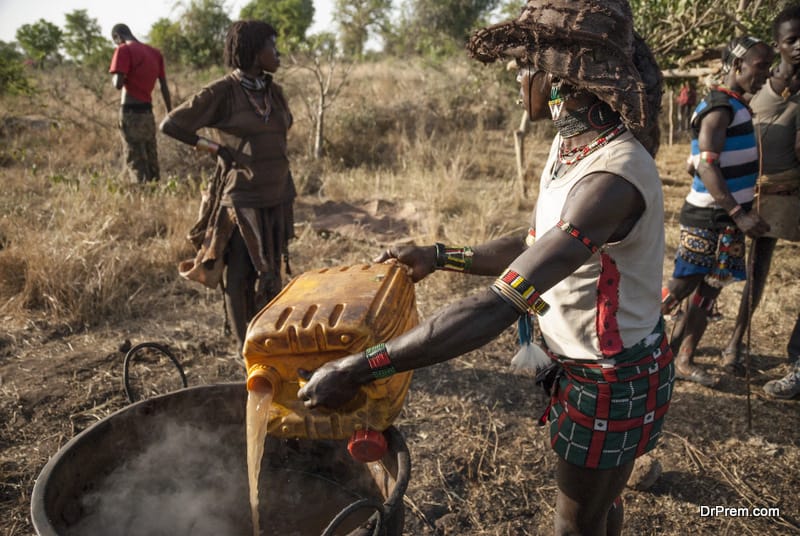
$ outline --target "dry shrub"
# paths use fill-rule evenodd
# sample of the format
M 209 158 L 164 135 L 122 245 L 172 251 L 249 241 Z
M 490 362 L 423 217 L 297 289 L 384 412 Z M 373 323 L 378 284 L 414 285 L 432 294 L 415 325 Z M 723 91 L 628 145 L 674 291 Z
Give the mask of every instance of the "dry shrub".
M 111 85 L 108 73 L 94 73 L 65 66 L 55 70 L 39 83 L 39 94 L 3 102 L 15 113 L 4 113 L 0 135 L 2 150 L 0 176 L 5 194 L 0 200 L 0 312 L 22 317 L 40 313 L 74 325 L 88 326 L 145 313 L 158 295 L 178 285 L 175 264 L 193 253 L 184 237 L 195 216 L 199 199 L 198 188 L 212 172 L 213 161 L 198 157 L 190 147 L 158 135 L 162 180 L 157 186 L 137 187 L 127 184 L 122 169 L 122 144 L 118 128 L 119 94 Z M 215 73 L 195 76 L 198 82 L 185 82 L 180 75 L 176 77 L 186 87 L 207 82 Z M 157 122 L 165 112 L 159 95 L 154 95 L 154 111 Z M 172 92 L 178 104 L 183 92 Z
M 84 181 L 79 177 L 67 182 L 53 183 L 53 176 L 24 174 L 17 176 L 5 176 L 6 182 L 18 178 L 30 187 L 26 212 L 36 216 L 18 220 L 12 229 L 3 229 L 4 247 L 0 252 L 0 310 L 6 313 L 24 314 L 28 311 L 38 311 L 72 324 L 93 325 L 145 312 L 152 297 L 152 291 L 175 281 L 175 262 L 190 253 L 181 233 L 190 225 L 192 213 L 182 208 L 186 202 L 162 191 L 142 192 L 110 188 L 107 183 Z

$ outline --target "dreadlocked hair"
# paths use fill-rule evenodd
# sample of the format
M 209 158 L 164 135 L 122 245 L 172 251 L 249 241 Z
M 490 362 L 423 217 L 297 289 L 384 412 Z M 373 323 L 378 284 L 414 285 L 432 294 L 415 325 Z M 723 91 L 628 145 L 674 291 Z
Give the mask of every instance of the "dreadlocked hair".
M 229 28 L 226 35 L 224 52 L 225 62 L 228 67 L 246 70 L 252 66 L 258 53 L 262 50 L 267 39 L 278 35 L 276 30 L 267 22 L 252 20 L 241 20 L 233 23 Z
M 662 107 L 663 85 L 663 75 L 651 51 L 644 40 L 638 33 L 634 32 L 634 49 L 633 62 L 640 75 L 646 91 L 645 126 L 632 128 L 633 134 L 654 158 L 660 146 L 660 136 L 659 115 Z
M 773 39 L 777 42 L 780 35 L 778 35 L 780 26 L 785 22 L 792 20 L 800 20 L 800 4 L 788 6 L 781 11 L 774 20 L 772 26 Z

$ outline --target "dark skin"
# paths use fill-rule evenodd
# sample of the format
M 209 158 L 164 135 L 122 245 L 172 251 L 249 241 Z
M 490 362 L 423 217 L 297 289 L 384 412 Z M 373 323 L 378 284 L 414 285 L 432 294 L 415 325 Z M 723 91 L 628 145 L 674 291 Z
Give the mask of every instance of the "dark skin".
M 800 90 L 800 78 L 799 74 L 800 60 L 800 20 L 793 19 L 784 22 L 779 25 L 776 37 L 775 47 L 780 57 L 780 62 L 770 78 L 769 82 L 773 90 L 780 95 L 787 87 L 792 95 Z
M 679 375 L 705 385 L 713 385 L 715 380 L 693 364 L 693 356 L 707 326 L 709 313 L 704 309 L 691 304 L 687 312 L 676 324 L 673 330 L 671 345 L 676 353 L 675 366 Z M 765 83 L 773 57 L 773 51 L 764 44 L 757 44 L 749 49 L 743 58 L 736 59 L 724 82 L 727 87 L 738 94 L 755 94 Z M 720 154 L 724 148 L 727 136 L 726 130 L 733 118 L 729 109 L 716 108 L 702 118 L 698 139 L 699 150 Z M 709 163 L 701 159 L 697 168 L 697 173 L 719 207 L 730 213 L 738 204 L 727 185 L 717 162 Z M 687 297 L 696 289 L 701 296 L 710 300 L 717 298 L 721 290 L 706 283 L 704 274 L 680 278 L 673 278 L 666 284 L 672 296 L 679 301 Z M 733 221 L 739 229 L 751 238 L 759 237 L 769 230 L 768 224 L 754 211 L 741 210 L 733 216 Z M 669 313 L 665 306 L 664 313 Z
M 751 250 L 753 270 L 752 278 L 746 282 L 734 329 L 723 353 L 723 365 L 729 371 L 740 375 L 744 373 L 744 369 L 739 362 L 742 341 L 753 310 L 757 307 L 763 294 L 773 255 L 777 242 L 776 238 L 763 236 L 755 239 Z M 780 56 L 780 62 L 768 81 L 772 89 L 779 95 L 788 87 L 791 94 L 795 94 L 800 88 L 800 20 L 793 19 L 784 22 L 778 26 L 775 47 Z M 795 133 L 794 150 L 798 160 L 800 160 L 800 129 Z M 769 147 L 763 147 L 764 158 L 769 158 Z
M 112 74 L 112 82 L 115 88 L 122 91 L 121 96 L 121 104 L 144 104 L 141 100 L 137 99 L 128 93 L 125 87 L 125 74 L 116 72 Z M 159 85 L 162 97 L 164 101 L 167 112 L 171 111 L 172 107 L 171 102 L 171 97 L 167 82 L 166 77 L 159 77 Z M 128 42 L 134 42 L 138 41 L 132 34 L 123 34 L 113 33 L 112 38 L 113 42 L 118 45 Z
M 397 371 L 406 371 L 446 361 L 480 347 L 497 337 L 520 317 L 517 311 L 488 288 L 441 309 L 423 323 L 385 344 Z M 615 469 L 599 470 L 576 467 L 560 459 L 557 472 L 558 491 L 555 533 L 559 535 L 594 535 L 619 534 L 622 523 L 622 509 L 610 507 L 624 487 L 633 467 L 633 461 Z M 558 229 L 550 229 L 538 236 L 533 246 L 527 248 L 519 236 L 500 238 L 475 247 L 471 272 L 480 275 L 498 275 L 506 268 L 514 269 L 543 292 L 571 274 L 589 259 L 591 253 L 583 244 Z M 609 173 L 596 173 L 585 176 L 569 193 L 561 217 L 577 226 L 596 244 L 620 240 L 626 236 L 644 212 L 645 204 L 640 192 L 623 178 Z M 314 372 L 298 371 L 308 381 L 298 394 L 308 409 L 322 407 L 336 408 L 350 401 L 363 385 L 373 380 L 366 360 L 359 353 L 325 364 Z M 392 261 L 407 265 L 415 282 L 433 272 L 434 246 L 391 248 L 377 258 L 377 262 Z M 532 120 L 551 118 L 547 104 L 550 91 L 550 77 L 543 71 L 534 75 L 526 74 L 521 79 L 523 101 Z M 565 110 L 575 110 L 597 98 L 584 92 L 565 102 Z M 564 148 L 586 145 L 600 133 L 592 131 L 564 141 Z M 608 206 L 621 207 L 613 211 L 605 210 Z
M 224 296 L 227 311 L 232 323 L 239 351 L 244 347 L 248 322 L 266 303 L 258 303 L 256 297 L 256 284 L 258 275 L 253 265 L 243 240 L 236 229 L 228 247 L 225 259 L 226 266 Z M 249 76 L 256 77 L 265 72 L 274 74 L 280 66 L 280 55 L 277 49 L 275 36 L 270 36 L 265 41 L 263 47 L 255 57 L 252 65 L 242 69 Z M 185 130 L 168 116 L 160 125 L 161 132 L 190 145 L 195 146 L 200 138 L 196 133 Z M 223 161 L 226 169 L 236 165 L 233 151 L 226 146 L 218 146 L 213 155 Z M 270 286 L 275 287 L 267 292 L 269 299 L 280 289 L 280 281 L 271 281 Z

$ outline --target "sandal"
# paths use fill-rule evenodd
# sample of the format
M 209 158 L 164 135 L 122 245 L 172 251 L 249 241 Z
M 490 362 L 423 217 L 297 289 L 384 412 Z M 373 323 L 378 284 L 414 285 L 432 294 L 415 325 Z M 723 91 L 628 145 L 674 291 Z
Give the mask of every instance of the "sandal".
M 705 372 L 696 366 L 690 365 L 688 370 L 682 370 L 676 363 L 675 368 L 675 374 L 676 378 L 697 383 L 709 387 L 716 385 L 716 379 Z

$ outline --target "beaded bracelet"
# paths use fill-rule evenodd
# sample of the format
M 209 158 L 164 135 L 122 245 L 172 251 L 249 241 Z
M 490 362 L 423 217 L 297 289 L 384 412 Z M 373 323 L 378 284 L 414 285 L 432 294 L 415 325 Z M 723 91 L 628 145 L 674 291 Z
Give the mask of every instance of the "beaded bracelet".
M 199 152 L 202 151 L 210 153 L 212 155 L 216 155 L 220 147 L 218 144 L 208 139 L 201 137 L 199 137 L 195 145 L 195 150 Z
M 505 300 L 522 314 L 531 311 L 538 315 L 542 315 L 551 307 L 542 299 L 540 294 L 531 283 L 526 280 L 519 274 L 513 270 L 507 269 L 493 284 L 490 288 L 501 298 Z
M 372 376 L 376 379 L 382 379 L 393 375 L 397 372 L 391 362 L 388 352 L 384 343 L 380 343 L 367 349 L 364 352 L 365 358 L 367 359 Z
M 434 269 L 439 270 L 462 272 L 468 272 L 471 267 L 474 254 L 473 250 L 469 246 L 459 247 L 448 247 L 441 243 L 436 243 L 435 246 L 436 255 L 435 256 Z
M 728 214 L 732 219 L 736 217 L 739 213 L 743 211 L 743 207 L 738 204 L 730 210 L 729 209 Z

